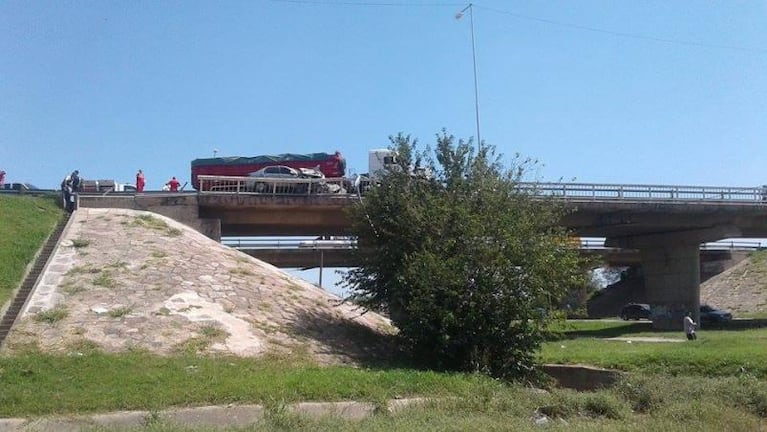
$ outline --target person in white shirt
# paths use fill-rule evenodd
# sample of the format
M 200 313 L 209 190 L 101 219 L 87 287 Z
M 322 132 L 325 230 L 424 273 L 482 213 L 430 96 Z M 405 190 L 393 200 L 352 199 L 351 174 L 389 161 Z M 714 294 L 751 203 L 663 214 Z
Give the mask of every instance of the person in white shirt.
M 688 340 L 693 340 L 697 339 L 696 332 L 695 334 L 695 329 L 697 325 L 693 320 L 691 316 L 691 312 L 687 312 L 684 321 L 684 329 L 686 336 Z

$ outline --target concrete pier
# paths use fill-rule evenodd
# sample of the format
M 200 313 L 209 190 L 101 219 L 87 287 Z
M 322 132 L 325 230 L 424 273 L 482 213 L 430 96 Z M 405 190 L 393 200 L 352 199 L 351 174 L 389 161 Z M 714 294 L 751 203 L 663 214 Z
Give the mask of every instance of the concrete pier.
M 741 231 L 735 226 L 725 225 L 704 229 L 653 234 L 616 238 L 608 238 L 604 244 L 608 245 L 639 250 L 645 281 L 645 297 L 651 300 L 653 326 L 658 329 L 683 329 L 683 319 L 687 311 L 692 312 L 694 321 L 699 323 L 700 289 L 700 243 L 727 237 L 738 237 Z

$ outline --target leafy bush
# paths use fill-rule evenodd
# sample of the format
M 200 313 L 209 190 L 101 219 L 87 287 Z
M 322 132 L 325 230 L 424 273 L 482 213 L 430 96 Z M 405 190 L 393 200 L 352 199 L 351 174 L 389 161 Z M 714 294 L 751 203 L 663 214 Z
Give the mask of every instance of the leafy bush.
M 425 152 L 418 153 L 415 141 L 402 134 L 391 138 L 399 159 L 399 167 L 386 173 L 360 204 L 351 209 L 354 233 L 358 239 L 357 258 L 361 265 L 345 274 L 345 282 L 354 289 L 350 300 L 369 308 L 386 311 L 400 331 L 399 336 L 414 355 L 427 366 L 454 370 L 481 371 L 497 377 L 520 377 L 532 372 L 534 354 L 544 336 L 543 325 L 550 317 L 546 311 L 556 306 L 570 287 L 581 285 L 580 257 L 566 231 L 557 226 L 564 210 L 552 201 L 518 187 L 523 175 L 532 162 L 522 161 L 507 169 L 498 163 L 492 147 L 485 145 L 475 151 L 471 142 L 457 141 L 443 132 L 438 138 L 434 158 Z M 434 176 L 412 175 L 424 171 Z M 423 162 L 425 170 L 417 169 Z

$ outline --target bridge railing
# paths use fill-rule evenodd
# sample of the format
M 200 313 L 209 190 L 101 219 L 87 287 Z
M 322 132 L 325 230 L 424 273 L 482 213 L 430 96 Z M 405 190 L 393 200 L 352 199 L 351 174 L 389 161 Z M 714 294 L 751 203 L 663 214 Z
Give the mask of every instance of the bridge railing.
M 518 184 L 519 188 L 527 193 L 545 196 L 551 196 L 573 200 L 597 201 L 601 200 L 695 202 L 725 202 L 767 204 L 767 187 L 728 187 L 706 186 L 654 185 L 622 184 L 567 183 L 538 182 L 524 182 Z M 305 179 L 288 178 L 284 179 L 231 176 L 219 176 L 199 175 L 198 179 L 200 183 L 200 193 L 229 193 L 281 195 L 346 194 L 355 188 L 354 180 L 345 178 Z
M 767 204 L 767 188 L 761 187 L 727 187 L 703 186 L 651 185 L 568 183 L 528 182 L 519 184 L 522 189 L 528 192 L 548 196 L 555 196 L 569 199 L 594 201 L 599 200 L 617 200 L 636 201 L 655 200 L 678 201 L 720 201 L 762 203 Z
M 703 243 L 700 245 L 700 249 L 713 251 L 717 250 L 744 251 L 756 251 L 766 249 L 767 247 L 763 246 L 761 242 L 757 241 L 723 240 L 718 241 Z M 617 250 L 622 248 L 606 247 L 604 244 L 604 240 L 590 239 L 581 239 L 580 249 L 585 250 L 596 250 L 613 249 Z
M 262 249 L 349 249 L 355 246 L 356 242 L 348 239 L 324 240 L 315 239 L 313 240 L 281 238 L 283 239 L 260 239 L 256 238 L 250 239 L 240 239 L 242 238 L 230 239 L 225 238 L 221 241 L 225 245 L 237 249 L 247 250 Z
M 341 178 L 269 178 L 234 176 L 221 176 L 199 175 L 198 180 L 200 185 L 199 192 L 204 193 L 264 194 L 271 195 L 292 195 L 345 194 L 349 183 L 347 179 Z
M 279 238 L 275 239 L 245 238 L 224 238 L 221 243 L 232 248 L 245 250 L 264 249 L 350 249 L 356 246 L 356 241 L 346 238 L 325 240 L 321 239 L 308 240 L 304 239 Z M 699 245 L 701 250 L 730 250 L 753 251 L 765 249 L 761 242 L 757 241 L 725 240 L 709 242 Z M 617 249 L 604 246 L 604 239 L 592 238 L 581 238 L 579 247 L 583 250 L 594 250 Z

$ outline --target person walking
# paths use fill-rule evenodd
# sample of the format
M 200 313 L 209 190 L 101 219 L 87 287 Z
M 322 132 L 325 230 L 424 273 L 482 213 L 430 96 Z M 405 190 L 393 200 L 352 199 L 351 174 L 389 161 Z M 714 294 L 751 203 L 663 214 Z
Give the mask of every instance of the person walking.
M 142 170 L 140 169 L 139 169 L 136 175 L 136 188 L 137 192 L 142 192 L 144 191 L 145 183 L 145 177 Z
M 169 192 L 177 192 L 179 188 L 180 184 L 180 182 L 176 179 L 175 175 L 170 181 L 165 184 L 169 187 Z
M 691 312 L 687 312 L 684 319 L 684 329 L 686 336 L 688 340 L 696 340 L 697 338 L 695 331 L 697 325 L 694 321 L 691 316 Z
M 0 170 L 0 188 L 1 190 L 4 186 L 5 179 L 6 173 L 4 170 Z

